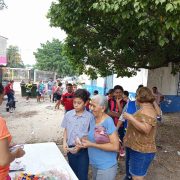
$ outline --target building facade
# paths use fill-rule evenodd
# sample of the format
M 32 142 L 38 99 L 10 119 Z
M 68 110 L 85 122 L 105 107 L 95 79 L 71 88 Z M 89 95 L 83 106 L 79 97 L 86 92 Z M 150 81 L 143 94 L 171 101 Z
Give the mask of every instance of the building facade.
M 2 67 L 7 65 L 7 55 L 6 51 L 7 47 L 7 38 L 4 37 L 0 35 L 0 82 L 2 82 L 3 72 Z
M 161 104 L 161 108 L 163 112 L 180 112 L 180 73 L 176 74 L 175 76 L 171 74 L 171 68 L 170 66 L 168 67 L 164 67 L 153 70 L 139 69 L 141 70 L 137 72 L 137 75 L 130 78 L 126 77 L 122 78 L 117 78 L 116 74 L 103 78 L 101 77 L 95 80 L 91 80 L 88 76 L 84 75 L 81 78 L 84 83 L 84 88 L 86 88 L 92 95 L 94 90 L 98 90 L 100 95 L 101 94 L 105 95 L 108 91 L 108 90 L 112 88 L 116 85 L 121 85 L 124 89 L 125 90 L 129 91 L 130 95 L 130 99 L 133 100 L 135 99 L 135 94 L 138 87 L 141 84 L 150 88 L 151 89 L 155 86 L 159 89 L 157 90 L 165 96 L 164 100 Z
M 171 72 L 171 68 L 169 65 L 168 67 L 164 67 L 153 70 L 149 70 L 148 73 L 148 78 L 147 85 L 150 89 L 151 88 L 155 86 L 157 87 L 159 92 L 165 96 L 164 100 L 161 104 L 162 111 L 165 112 L 180 112 L 180 93 L 177 92 L 180 92 L 180 73 L 175 74 L 177 75 L 172 75 Z
M 135 99 L 135 93 L 139 85 L 142 84 L 145 86 L 147 86 L 147 84 L 148 70 L 144 69 L 139 69 L 141 70 L 137 72 L 136 76 L 134 76 L 130 78 L 126 77 L 122 78 L 116 76 L 118 75 L 114 74 L 110 76 L 104 77 L 105 78 L 100 77 L 95 80 L 93 80 L 89 79 L 89 77 L 85 75 L 83 75 L 83 81 L 85 84 L 84 86 L 92 95 L 94 90 L 98 90 L 99 92 L 99 94 L 103 94 L 104 95 L 111 89 L 116 85 L 121 85 L 124 89 L 125 90 L 129 91 L 130 95 L 130 99 L 133 100 Z
M 6 66 L 7 64 L 7 57 L 6 53 L 7 43 L 7 38 L 4 37 L 0 35 L 0 65 L 2 66 Z

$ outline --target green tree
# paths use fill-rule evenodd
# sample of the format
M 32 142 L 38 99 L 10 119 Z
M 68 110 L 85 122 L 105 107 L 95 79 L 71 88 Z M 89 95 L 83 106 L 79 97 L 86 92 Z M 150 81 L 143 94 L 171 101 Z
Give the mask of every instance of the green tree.
M 10 45 L 7 49 L 7 55 L 8 61 L 7 66 L 13 68 L 23 68 L 24 66 L 23 62 L 21 58 L 21 56 L 19 52 L 19 48 L 16 46 Z
M 168 65 L 168 63 L 172 63 L 173 67 L 172 72 L 179 72 L 180 54 L 180 0 L 114 0 L 87 0 L 86 2 L 83 0 L 60 0 L 56 3 L 52 3 L 48 15 L 51 26 L 60 27 L 66 32 L 68 36 L 66 40 L 66 53 L 74 64 L 81 66 L 81 70 L 92 75 L 100 74 L 103 76 L 110 74 L 115 73 L 119 76 L 130 76 L 136 73 L 139 68 L 153 69 Z
M 35 51 L 34 54 L 36 59 L 36 63 L 35 67 L 41 70 L 44 70 L 56 72 L 62 77 L 70 75 L 69 76 L 75 75 L 75 69 L 69 62 L 66 56 L 63 55 L 63 43 L 61 42 L 57 39 L 53 39 L 52 42 L 48 41 L 44 44 L 41 44 L 41 48 L 38 48 L 36 53 Z

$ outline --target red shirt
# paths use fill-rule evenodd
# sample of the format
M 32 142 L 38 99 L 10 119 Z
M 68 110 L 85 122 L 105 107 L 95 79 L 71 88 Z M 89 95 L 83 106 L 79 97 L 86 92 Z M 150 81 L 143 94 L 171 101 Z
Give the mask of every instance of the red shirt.
M 7 84 L 4 89 L 4 92 L 6 95 L 10 93 L 11 91 L 11 84 Z
M 9 83 L 5 86 L 4 91 L 5 95 L 9 94 L 9 93 L 13 92 L 13 83 Z
M 110 111 L 117 112 L 118 114 L 119 110 L 116 100 L 114 99 L 116 98 L 112 98 L 108 100 L 108 107 Z M 126 104 L 126 102 L 122 99 L 120 102 L 120 104 L 122 108 L 123 109 Z M 115 117 L 113 118 L 115 126 L 117 126 L 118 120 L 120 118 L 117 117 Z
M 62 97 L 62 102 L 64 105 L 66 111 L 68 111 L 74 109 L 73 104 L 73 100 L 74 94 L 73 93 L 69 93 L 67 92 L 63 94 Z
M 90 110 L 89 105 L 90 107 L 90 102 L 88 101 L 86 105 L 86 110 L 89 111 Z

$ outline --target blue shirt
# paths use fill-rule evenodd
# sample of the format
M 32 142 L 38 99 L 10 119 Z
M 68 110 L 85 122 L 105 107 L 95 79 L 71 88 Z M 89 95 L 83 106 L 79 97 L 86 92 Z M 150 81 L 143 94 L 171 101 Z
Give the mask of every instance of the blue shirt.
M 114 152 L 106 151 L 91 147 L 88 148 L 88 149 L 90 164 L 94 167 L 104 170 L 109 168 L 117 164 L 117 152 Z M 88 137 L 91 142 L 95 142 L 94 135 L 94 130 L 96 126 L 104 126 L 106 129 L 108 135 L 110 135 L 116 131 L 116 127 L 115 126 L 112 118 L 111 117 L 107 117 L 102 123 L 98 125 L 95 124 L 95 120 L 92 120 L 90 123 L 90 129 L 88 135 Z
M 53 81 L 49 81 L 47 85 L 48 86 L 48 90 L 52 90 L 54 83 Z
M 129 100 L 126 105 L 123 109 L 122 113 L 119 119 L 120 121 L 124 122 L 124 126 L 125 130 L 127 127 L 127 123 L 128 123 L 126 119 L 123 118 L 123 113 L 126 112 L 130 114 L 134 114 L 137 110 L 137 108 L 136 101 L 131 101 Z
M 75 141 L 76 137 L 81 138 L 88 135 L 88 133 L 90 121 L 92 121 L 93 118 L 94 120 L 94 116 L 89 112 L 85 110 L 84 111 L 82 115 L 80 116 L 77 115 L 75 110 L 74 109 L 70 111 L 69 111 L 66 113 L 62 122 L 61 127 L 65 128 L 67 131 L 67 142 L 68 146 L 70 146 L 75 145 Z

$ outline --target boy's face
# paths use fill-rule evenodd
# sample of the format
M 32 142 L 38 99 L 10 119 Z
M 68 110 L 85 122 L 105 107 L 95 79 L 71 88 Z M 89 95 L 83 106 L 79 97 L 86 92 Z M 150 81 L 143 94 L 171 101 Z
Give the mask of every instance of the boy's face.
M 123 95 L 123 100 L 127 102 L 128 101 L 128 97 L 125 95 Z
M 73 87 L 73 91 L 75 92 L 77 90 L 77 86 L 75 84 Z
M 115 93 L 109 93 L 108 96 L 108 98 L 112 98 L 114 94 Z
M 73 86 L 67 86 L 67 91 L 68 93 L 72 93 L 73 88 L 71 87 Z
M 76 112 L 83 111 L 85 107 L 86 104 L 85 103 L 81 98 L 76 98 L 76 96 L 73 100 L 73 105 Z
M 114 90 L 114 95 L 116 99 L 121 99 L 123 95 L 123 91 L 121 89 L 118 89 Z

